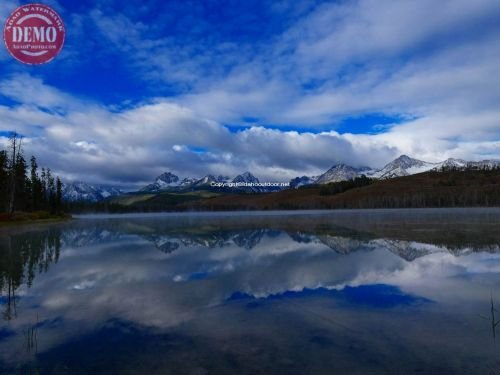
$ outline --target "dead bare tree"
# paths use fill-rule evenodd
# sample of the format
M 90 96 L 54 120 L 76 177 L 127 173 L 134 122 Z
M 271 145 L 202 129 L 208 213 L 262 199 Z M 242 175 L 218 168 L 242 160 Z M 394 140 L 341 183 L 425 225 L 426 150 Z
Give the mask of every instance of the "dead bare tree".
M 480 316 L 484 319 L 490 321 L 491 325 L 492 332 L 492 336 L 495 343 L 496 341 L 496 331 L 497 327 L 500 323 L 500 320 L 496 319 L 495 313 L 498 313 L 498 311 L 495 307 L 492 295 L 491 294 L 490 307 L 490 317 Z

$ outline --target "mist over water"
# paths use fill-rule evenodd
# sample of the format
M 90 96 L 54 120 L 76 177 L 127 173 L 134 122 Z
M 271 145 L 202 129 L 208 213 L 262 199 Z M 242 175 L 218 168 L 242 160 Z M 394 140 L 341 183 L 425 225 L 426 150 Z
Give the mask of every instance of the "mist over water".
M 250 213 L 87 216 L 69 223 L 19 228 L 5 228 L 0 231 L 0 285 L 1 289 L 0 372 L 7 374 L 223 374 L 227 373 L 262 374 L 394 374 L 399 373 L 480 374 L 500 372 L 500 348 L 495 342 L 491 311 L 500 305 L 500 209 L 452 209 L 448 210 L 396 210 Z

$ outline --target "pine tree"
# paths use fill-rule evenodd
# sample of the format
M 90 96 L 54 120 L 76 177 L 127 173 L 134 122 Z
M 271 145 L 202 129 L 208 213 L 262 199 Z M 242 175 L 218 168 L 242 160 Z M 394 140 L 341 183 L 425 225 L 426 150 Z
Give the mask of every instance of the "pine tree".
M 47 186 L 48 200 L 50 213 L 52 214 L 56 213 L 56 190 L 54 177 L 53 177 L 51 172 L 48 168 L 46 174 L 47 182 Z
M 47 178 L 45 168 L 42 168 L 41 173 L 41 181 L 40 179 L 41 187 L 41 207 L 44 209 L 48 208 L 47 207 L 47 182 L 46 184 Z
M 62 183 L 59 177 L 57 177 L 56 180 L 56 210 L 59 214 L 62 210 Z
M 30 200 L 29 194 L 30 186 L 29 181 L 26 176 L 27 172 L 27 165 L 25 160 L 22 154 L 22 150 L 18 150 L 17 159 L 15 165 L 15 184 L 14 205 L 14 209 L 23 211 L 25 210 L 29 210 Z
M 30 160 L 31 171 L 30 176 L 31 187 L 30 191 L 31 195 L 31 210 L 36 211 L 40 210 L 40 206 L 42 202 L 43 198 L 42 193 L 42 188 L 39 176 L 38 175 L 38 165 L 35 156 L 32 156 Z

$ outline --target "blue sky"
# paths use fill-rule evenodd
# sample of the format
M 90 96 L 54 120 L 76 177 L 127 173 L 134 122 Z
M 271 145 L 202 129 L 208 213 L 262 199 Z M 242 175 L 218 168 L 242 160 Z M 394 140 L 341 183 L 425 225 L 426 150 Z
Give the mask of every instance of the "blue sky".
M 2 45 L 0 57 L 0 139 L 5 142 L 5 133 L 14 130 L 25 135 L 25 152 L 32 153 L 66 179 L 139 187 L 167 169 L 182 176 L 201 176 L 207 173 L 232 175 L 249 170 L 262 179 L 283 180 L 299 175 L 316 175 L 338 162 L 379 167 L 403 153 L 428 161 L 438 161 L 451 157 L 470 159 L 500 158 L 500 3 L 492 0 L 398 1 L 381 0 L 333 1 L 274 0 L 213 1 L 58 1 L 45 1 L 59 11 L 66 24 L 67 36 L 63 52 L 52 63 L 41 66 L 24 66 L 11 58 Z M 4 20 L 20 1 L 10 0 L 0 3 L 0 17 Z

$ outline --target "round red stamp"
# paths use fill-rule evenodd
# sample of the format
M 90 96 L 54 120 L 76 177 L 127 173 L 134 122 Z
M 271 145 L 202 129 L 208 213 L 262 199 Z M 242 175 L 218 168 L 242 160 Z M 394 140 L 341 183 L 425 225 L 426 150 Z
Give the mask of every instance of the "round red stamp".
M 57 12 L 47 5 L 39 4 L 27 4 L 21 6 L 12 12 L 5 22 L 3 35 L 5 44 L 7 49 L 12 56 L 19 61 L 26 64 L 43 64 L 51 61 L 59 54 L 63 46 L 65 38 L 65 28 L 62 19 Z

